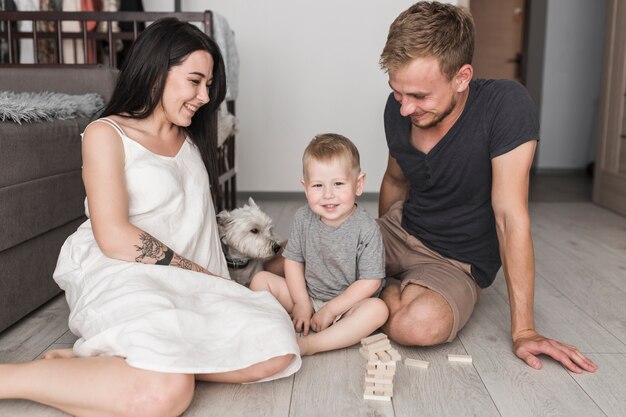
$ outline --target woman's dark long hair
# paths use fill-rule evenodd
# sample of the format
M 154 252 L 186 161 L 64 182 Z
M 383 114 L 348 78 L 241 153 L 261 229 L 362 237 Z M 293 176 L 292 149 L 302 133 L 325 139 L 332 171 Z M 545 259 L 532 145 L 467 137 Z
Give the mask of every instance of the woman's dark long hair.
M 151 115 L 161 99 L 170 68 L 179 65 L 192 53 L 199 50 L 207 51 L 213 57 L 213 81 L 209 89 L 209 102 L 197 110 L 190 125 L 184 130 L 199 150 L 208 173 L 214 198 L 219 194 L 217 160 L 217 109 L 224 99 L 226 92 L 226 79 L 223 59 L 217 44 L 198 28 L 190 23 L 180 21 L 175 18 L 164 18 L 156 21 L 144 30 L 133 44 L 121 68 L 111 99 L 105 108 L 101 117 L 112 115 L 142 119 Z

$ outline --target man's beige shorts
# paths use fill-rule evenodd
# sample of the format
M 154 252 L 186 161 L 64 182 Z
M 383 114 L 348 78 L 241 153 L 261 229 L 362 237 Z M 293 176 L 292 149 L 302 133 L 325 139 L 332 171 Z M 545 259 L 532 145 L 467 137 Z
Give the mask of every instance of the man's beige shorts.
M 409 284 L 416 284 L 432 290 L 441 295 L 448 303 L 452 310 L 454 318 L 453 327 L 447 342 L 452 341 L 467 322 L 472 313 L 480 292 L 480 288 L 475 282 L 471 275 L 471 265 L 462 262 L 447 258 L 428 248 L 419 240 L 404 230 L 401 225 L 403 202 L 395 202 L 384 216 L 377 220 L 382 233 L 385 251 L 386 265 L 386 276 L 401 280 L 401 291 Z

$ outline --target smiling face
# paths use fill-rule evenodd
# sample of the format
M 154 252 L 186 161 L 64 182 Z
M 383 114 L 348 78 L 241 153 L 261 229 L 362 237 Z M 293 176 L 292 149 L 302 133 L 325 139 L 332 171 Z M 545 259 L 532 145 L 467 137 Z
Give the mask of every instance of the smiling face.
M 395 99 L 401 104 L 400 111 L 401 115 L 410 117 L 414 127 L 421 129 L 427 129 L 453 123 L 462 111 L 462 107 L 460 98 L 467 93 L 467 88 L 471 74 L 471 69 L 469 65 L 462 68 L 452 80 L 448 80 L 441 71 L 437 59 L 432 57 L 424 57 L 415 59 L 389 74 L 389 84 L 392 88 Z
M 178 65 L 173 67 L 169 70 L 161 100 L 161 106 L 167 120 L 172 124 L 183 127 L 189 126 L 196 111 L 202 106 L 209 102 L 209 87 L 212 83 L 213 59 L 209 53 L 202 50 L 193 52 Z
M 351 215 L 355 207 L 355 198 L 362 194 L 365 174 L 358 172 L 351 168 L 348 162 L 340 158 L 334 158 L 329 161 L 309 160 L 305 173 L 305 177 L 301 182 L 304 188 L 308 203 L 312 211 L 317 214 L 326 225 L 337 227 Z

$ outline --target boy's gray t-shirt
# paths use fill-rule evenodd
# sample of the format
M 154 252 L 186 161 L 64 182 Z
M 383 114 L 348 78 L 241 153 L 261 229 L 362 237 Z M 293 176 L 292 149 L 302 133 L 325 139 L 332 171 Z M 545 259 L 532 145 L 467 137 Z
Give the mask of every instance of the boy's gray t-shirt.
M 381 234 L 378 225 L 362 207 L 357 206 L 352 215 L 336 228 L 327 225 L 306 205 L 298 210 L 295 215 L 292 231 L 283 255 L 285 258 L 305 264 L 305 277 L 309 296 L 325 301 L 331 300 L 343 292 L 358 279 L 383 279 L 385 274 L 384 248 Z

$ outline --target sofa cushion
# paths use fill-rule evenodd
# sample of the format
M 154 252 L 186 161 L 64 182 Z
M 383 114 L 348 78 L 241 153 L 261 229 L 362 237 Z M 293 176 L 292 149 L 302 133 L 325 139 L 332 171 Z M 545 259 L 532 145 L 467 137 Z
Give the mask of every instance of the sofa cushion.
M 74 232 L 81 223 L 83 219 L 78 219 L 5 251 L 0 251 L 0 310 L 0 332 L 9 326 L 61 292 L 61 290 L 55 282 L 52 277 L 60 249 L 67 236 Z
M 18 67 L 0 68 L 0 90 L 4 90 L 20 92 L 29 92 L 50 91 L 69 94 L 97 93 L 104 99 L 105 103 L 109 101 L 115 84 L 118 70 L 102 66 L 85 68 L 79 67 L 62 68 L 54 67 L 47 68 L 35 67 Z
M 36 123 L 25 125 L 20 125 L 8 122 L 0 123 L 0 132 L 2 132 L 0 143 L 0 188 L 81 168 L 82 163 L 81 152 L 81 139 L 80 134 L 88 124 L 88 120 L 83 118 Z
M 0 251 L 4 250 L 76 219 L 84 215 L 84 200 L 85 196 L 80 169 L 6 187 L 0 189 L 0 230 L 4 231 L 0 235 Z

